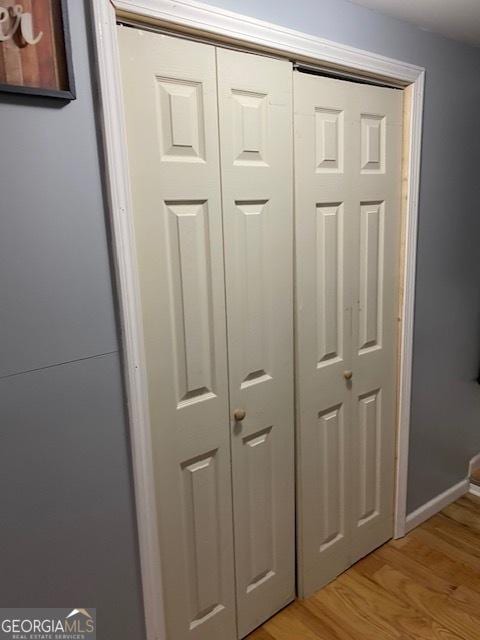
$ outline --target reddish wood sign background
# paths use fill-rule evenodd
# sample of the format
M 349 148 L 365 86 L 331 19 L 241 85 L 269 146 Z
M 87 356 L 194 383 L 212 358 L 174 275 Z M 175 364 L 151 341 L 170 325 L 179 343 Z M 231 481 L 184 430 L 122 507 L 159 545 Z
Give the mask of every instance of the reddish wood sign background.
M 0 90 L 12 90 L 16 87 L 24 87 L 23 93 L 42 93 L 35 91 L 27 91 L 26 88 L 43 89 L 46 95 L 53 95 L 57 92 L 63 93 L 73 91 L 70 64 L 70 45 L 68 39 L 68 27 L 65 23 L 66 19 L 66 3 L 61 0 L 0 0 L 0 8 L 9 9 L 15 5 L 20 5 L 23 13 L 31 13 L 32 31 L 35 36 L 42 34 L 38 42 L 30 44 L 23 39 L 20 25 L 9 39 L 0 42 Z M 10 33 L 15 23 L 14 13 L 8 20 L 0 24 L 1 33 L 5 35 Z

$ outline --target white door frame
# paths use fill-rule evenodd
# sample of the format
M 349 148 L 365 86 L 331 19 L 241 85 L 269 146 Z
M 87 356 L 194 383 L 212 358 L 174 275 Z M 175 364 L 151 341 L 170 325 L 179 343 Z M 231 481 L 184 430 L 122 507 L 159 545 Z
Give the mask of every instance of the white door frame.
M 166 640 L 164 622 L 152 463 L 147 388 L 137 267 L 126 143 L 126 135 L 116 27 L 117 18 L 127 17 L 177 32 L 205 38 L 229 45 L 271 54 L 324 67 L 353 76 L 359 75 L 385 81 L 392 86 L 409 88 L 410 121 L 405 124 L 408 132 L 406 163 L 408 169 L 403 207 L 404 229 L 401 318 L 400 330 L 398 411 L 395 516 L 395 538 L 405 535 L 414 311 L 416 253 L 423 101 L 425 70 L 426 69 L 190 0 L 92 0 L 95 26 L 96 62 L 100 86 L 102 128 L 115 266 L 120 305 L 124 366 L 130 425 L 143 592 L 148 640 Z

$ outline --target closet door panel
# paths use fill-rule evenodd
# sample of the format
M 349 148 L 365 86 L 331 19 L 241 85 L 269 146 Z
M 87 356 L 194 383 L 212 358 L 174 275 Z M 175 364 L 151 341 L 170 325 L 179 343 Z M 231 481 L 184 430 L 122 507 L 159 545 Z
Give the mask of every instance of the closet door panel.
M 236 572 L 239 636 L 244 636 L 292 599 L 295 593 L 294 470 L 293 363 L 293 272 L 292 73 L 291 63 L 222 49 L 217 49 L 223 210 L 224 227 L 231 410 L 242 409 L 247 413 L 242 421 L 231 421 Z
M 225 640 L 236 636 L 234 585 L 232 511 L 223 248 L 220 192 L 215 47 L 121 26 L 118 30 L 120 47 L 137 254 L 147 372 L 153 465 L 154 469 L 160 551 L 168 639 L 179 640 Z
M 352 356 L 354 404 L 352 411 L 353 449 L 355 453 L 352 466 L 356 510 L 353 522 L 352 562 L 365 555 L 391 537 L 393 529 L 393 508 L 397 373 L 400 222 L 402 111 L 402 91 L 378 87 L 357 85 L 355 88 L 359 122 L 360 156 L 356 166 L 354 185 L 356 204 L 356 213 L 352 227 L 352 249 L 355 268 L 353 280 L 353 343 Z
M 350 100 L 349 87 L 335 81 L 296 72 L 294 76 L 296 211 L 295 215 L 296 273 L 296 373 L 297 405 L 299 587 L 301 596 L 307 596 L 334 578 L 349 565 L 351 496 L 349 477 L 351 453 L 351 385 L 343 375 L 351 369 L 351 253 L 348 235 L 354 203 L 350 188 L 353 170 L 352 148 L 344 148 L 352 139 L 354 110 Z

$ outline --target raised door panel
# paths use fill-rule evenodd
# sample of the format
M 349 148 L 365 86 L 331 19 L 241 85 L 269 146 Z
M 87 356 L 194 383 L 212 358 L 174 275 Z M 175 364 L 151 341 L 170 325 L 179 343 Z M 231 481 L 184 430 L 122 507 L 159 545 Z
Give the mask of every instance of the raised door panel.
M 325 366 L 333 360 L 337 361 L 342 358 L 343 329 L 344 317 L 343 292 L 343 203 L 317 204 L 316 212 L 316 306 L 317 346 L 317 367 Z
M 161 147 L 162 161 L 199 162 L 205 162 L 205 131 L 203 95 L 203 88 L 201 82 L 190 81 L 179 78 L 168 78 L 156 77 L 159 128 L 158 133 Z
M 376 114 L 366 114 L 362 113 L 360 117 L 360 123 L 361 129 L 360 133 L 361 139 L 361 173 L 365 174 L 370 172 L 377 173 L 385 173 L 385 154 L 386 150 L 385 131 L 385 116 Z
M 243 348 L 238 354 L 243 360 L 237 364 L 241 370 L 241 390 L 271 378 L 270 371 L 269 324 L 269 293 L 266 287 L 269 267 L 265 246 L 268 242 L 268 237 L 271 215 L 271 204 L 268 200 L 246 201 L 236 200 L 234 214 L 235 222 L 232 228 L 234 235 L 234 244 L 232 243 L 228 259 L 232 261 L 236 274 L 236 307 L 242 315 L 238 326 L 241 330 L 239 337 Z
M 249 487 L 245 497 L 249 500 L 244 506 L 245 525 L 249 533 L 248 542 L 249 546 L 246 591 L 249 594 L 275 575 L 275 555 L 272 543 L 274 532 L 274 517 L 272 500 L 274 495 L 273 474 L 272 429 L 268 428 L 243 439 L 242 443 L 244 460 L 242 466 L 245 472 L 244 482 Z
M 293 255 L 292 92 L 290 63 L 217 48 L 223 212 L 224 221 L 230 396 L 232 409 L 245 409 L 246 417 L 242 422 L 232 423 L 232 454 L 238 623 L 239 637 L 244 636 L 292 599 L 295 594 L 294 560 L 295 556 L 293 369 Z
M 218 488 L 217 450 L 181 465 L 183 472 L 185 515 L 187 539 L 188 571 L 190 577 L 189 584 L 189 602 L 190 608 L 189 625 L 191 631 L 224 609 L 222 601 L 221 578 L 220 535 L 219 528 L 221 517 L 216 499 Z
M 212 273 L 209 267 L 211 256 L 208 228 L 208 209 L 207 202 L 169 202 L 165 203 L 169 232 L 167 239 L 167 254 L 170 267 L 169 271 L 171 307 L 174 315 L 172 326 L 175 337 L 174 344 L 174 360 L 176 377 L 177 407 L 181 408 L 186 403 L 204 400 L 208 397 L 215 397 L 216 377 L 213 343 Z
M 383 304 L 383 274 L 384 252 L 384 203 L 380 202 L 360 203 L 360 245 L 359 284 L 359 303 L 358 310 L 359 336 L 358 347 L 360 353 L 370 349 L 381 348 L 382 340 Z
M 314 108 L 314 115 L 316 166 L 316 173 L 330 172 L 342 174 L 344 170 L 344 111 L 341 109 L 333 109 L 318 107 Z
M 357 485 L 357 508 L 355 516 L 357 526 L 360 527 L 377 515 L 379 510 L 380 474 L 380 452 L 381 436 L 380 427 L 381 405 L 381 391 L 374 391 L 358 399 L 357 409 L 358 413 L 358 454 L 360 461 L 360 472 Z
M 233 152 L 235 165 L 257 165 L 268 166 L 266 160 L 268 96 L 266 94 L 236 89 L 232 89 L 231 95 L 233 112 L 232 117 Z
M 118 27 L 124 93 L 135 232 L 149 398 L 149 411 L 167 635 L 176 640 L 223 640 L 236 636 L 233 553 L 229 417 L 228 404 L 224 269 L 219 167 L 215 48 L 126 27 Z
M 317 542 L 319 552 L 322 553 L 346 537 L 345 510 L 345 473 L 348 462 L 345 458 L 345 438 L 344 407 L 340 405 L 321 411 L 318 416 L 318 438 L 316 444 L 316 455 L 318 462 L 316 469 L 318 474 L 317 486 L 320 509 L 322 516 L 319 526 L 319 538 Z

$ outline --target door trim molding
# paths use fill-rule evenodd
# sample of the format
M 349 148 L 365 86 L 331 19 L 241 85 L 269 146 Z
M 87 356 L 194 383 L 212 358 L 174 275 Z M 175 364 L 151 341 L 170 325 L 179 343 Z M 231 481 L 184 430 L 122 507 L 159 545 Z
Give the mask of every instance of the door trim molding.
M 132 454 L 146 630 L 148 640 L 166 640 L 157 527 L 144 349 L 126 142 L 126 134 L 116 24 L 117 18 L 125 18 L 166 28 L 173 32 L 213 40 L 218 44 L 239 47 L 310 63 L 358 76 L 374 78 L 398 87 L 409 87 L 411 102 L 409 127 L 408 170 L 406 194 L 403 287 L 400 336 L 395 514 L 395 537 L 400 537 L 406 533 L 406 506 L 411 387 L 417 229 L 423 103 L 425 69 L 420 67 L 190 0 L 92 0 L 95 36 L 96 65 L 101 103 L 101 122 L 109 214 L 112 233 L 115 272 L 117 285 Z

